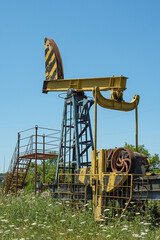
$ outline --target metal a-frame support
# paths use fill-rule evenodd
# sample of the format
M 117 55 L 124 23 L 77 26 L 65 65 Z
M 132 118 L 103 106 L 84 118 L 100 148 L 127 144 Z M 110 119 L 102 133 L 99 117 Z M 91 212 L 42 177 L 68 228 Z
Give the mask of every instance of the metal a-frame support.
M 67 93 L 67 97 L 65 98 L 63 116 L 61 131 L 61 137 L 57 165 L 55 182 L 57 183 L 58 179 L 58 174 L 60 171 L 64 173 L 73 173 L 75 169 L 78 169 L 91 166 L 91 159 L 88 158 L 89 150 L 93 150 L 94 146 L 93 143 L 93 139 L 89 111 L 94 102 L 93 100 L 88 100 L 84 93 L 85 92 L 77 92 L 70 88 Z

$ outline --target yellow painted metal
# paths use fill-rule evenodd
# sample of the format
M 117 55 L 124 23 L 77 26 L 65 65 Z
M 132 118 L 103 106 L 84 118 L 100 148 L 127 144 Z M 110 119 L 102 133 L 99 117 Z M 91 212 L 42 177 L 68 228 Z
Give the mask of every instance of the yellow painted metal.
M 97 93 L 96 95 L 97 92 L 95 87 L 95 102 L 94 106 L 95 104 L 94 119 L 94 164 L 96 167 L 96 162 L 97 152 Z M 95 168 L 94 172 L 92 173 L 96 174 L 97 172 L 97 168 Z
M 138 105 L 135 109 L 135 121 L 136 135 L 136 150 L 138 153 Z
M 124 111 L 130 111 L 136 108 L 139 102 L 139 97 L 140 99 L 139 95 L 135 95 L 130 103 L 126 102 L 122 100 L 123 101 L 119 101 L 112 99 L 107 99 L 101 95 L 103 94 L 100 93 L 100 89 L 97 88 L 96 91 L 98 92 L 96 93 L 95 92 L 95 90 L 93 90 L 93 94 L 95 98 L 95 95 L 96 94 L 97 98 L 97 102 L 100 106 L 104 108 L 117 110 Z
M 80 170 L 79 181 L 83 183 L 85 183 L 85 181 L 86 175 L 90 168 L 89 167 L 87 168 L 81 168 Z
M 77 207 L 78 213 L 82 209 L 87 201 L 87 189 L 90 185 L 92 187 L 93 207 L 94 217 L 95 221 L 113 221 L 120 220 L 124 214 L 127 209 L 131 213 L 135 214 L 135 212 L 139 211 L 144 205 L 148 198 L 149 184 L 149 175 L 135 174 L 114 174 L 113 181 L 115 180 L 116 186 L 117 188 L 114 187 L 112 191 L 106 191 L 110 181 L 111 183 L 112 181 L 108 178 L 112 175 L 109 173 L 103 173 L 104 167 L 100 162 L 105 160 L 105 150 L 101 149 L 98 153 L 98 158 L 99 174 L 86 173 L 82 174 L 82 172 L 79 174 L 59 173 L 58 180 L 58 192 L 60 200 L 68 205 L 69 202 Z M 116 181 L 117 176 L 120 180 L 126 178 L 126 181 Z M 139 186 L 138 188 L 140 192 L 138 193 L 135 188 L 135 186 Z M 83 183 L 78 180 L 82 177 L 83 174 Z
M 116 178 L 117 176 L 118 178 L 118 174 L 114 173 L 115 172 L 110 172 L 109 177 L 109 179 L 106 191 L 109 192 L 110 192 L 114 191 L 118 189 L 118 187 L 122 186 L 123 184 L 127 179 L 127 174 L 120 175 L 122 176 L 122 177 L 119 182 L 116 182 L 115 184 Z
M 126 88 L 126 83 L 127 77 L 122 76 L 118 77 L 112 76 L 114 77 L 95 78 L 74 79 L 66 79 L 48 80 L 44 81 L 43 90 L 43 92 L 58 91 L 66 91 L 70 88 L 74 89 L 76 91 L 91 91 L 96 87 L 97 87 L 101 90 L 99 91 L 107 91 L 113 89 L 121 89 L 123 92 Z

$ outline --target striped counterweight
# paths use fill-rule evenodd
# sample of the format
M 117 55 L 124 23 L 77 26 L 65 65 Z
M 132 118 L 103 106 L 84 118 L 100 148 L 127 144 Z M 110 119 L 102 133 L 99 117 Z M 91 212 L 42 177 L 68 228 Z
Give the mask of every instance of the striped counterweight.
M 63 69 L 61 57 L 57 46 L 53 40 L 45 38 L 45 64 L 46 76 L 46 80 L 52 80 L 63 79 Z

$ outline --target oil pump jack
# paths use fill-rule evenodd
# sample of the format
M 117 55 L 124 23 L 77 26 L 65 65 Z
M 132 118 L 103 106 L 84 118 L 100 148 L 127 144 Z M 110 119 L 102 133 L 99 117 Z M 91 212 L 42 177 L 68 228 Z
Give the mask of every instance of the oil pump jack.
M 114 218 L 116 215 L 120 218 L 127 208 L 135 209 L 140 205 L 144 204 L 148 197 L 153 198 L 157 197 L 160 198 L 160 180 L 156 180 L 159 188 L 154 190 L 154 194 L 149 191 L 150 186 L 155 180 L 150 176 L 145 174 L 148 167 L 148 160 L 145 155 L 138 153 L 138 112 L 137 110 L 140 96 L 135 95 L 130 103 L 124 101 L 123 97 L 123 93 L 126 89 L 127 77 L 122 76 L 116 77 L 91 78 L 77 79 L 64 79 L 63 66 L 61 56 L 56 43 L 51 39 L 45 38 L 45 59 L 46 79 L 43 85 L 43 93 L 53 92 L 54 91 L 67 92 L 64 102 L 63 116 L 61 130 L 61 137 L 58 156 L 55 183 L 59 188 L 59 198 L 73 200 L 78 204 L 81 202 L 85 203 L 89 197 L 93 202 L 93 209 L 96 222 L 100 221 L 102 214 L 105 215 L 110 210 Z M 102 149 L 97 152 L 97 104 L 103 108 L 124 111 L 130 111 L 135 109 L 136 123 L 136 153 L 127 148 Z M 89 111 L 93 103 L 95 108 L 94 115 L 94 141 L 93 139 Z M 88 98 L 85 93 L 87 91 L 93 91 L 94 101 Z M 110 91 L 111 96 L 109 100 L 102 95 L 103 91 Z M 130 205 L 131 201 L 136 203 L 133 208 Z M 114 205 L 117 200 L 118 206 Z M 91 149 L 91 156 L 88 155 Z

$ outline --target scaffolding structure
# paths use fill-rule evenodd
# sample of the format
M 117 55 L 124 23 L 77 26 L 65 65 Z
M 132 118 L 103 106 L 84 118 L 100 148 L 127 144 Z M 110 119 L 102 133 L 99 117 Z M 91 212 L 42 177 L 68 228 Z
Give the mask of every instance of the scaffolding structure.
M 53 158 L 57 158 L 58 154 L 59 140 L 60 131 L 55 129 L 45 128 L 34 126 L 36 127 L 22 131 L 18 133 L 18 138 L 16 146 L 9 166 L 7 174 L 7 183 L 5 187 L 5 192 L 13 194 L 17 193 L 18 189 L 22 188 L 24 184 L 25 179 L 31 163 L 34 159 L 35 168 L 34 166 L 35 172 L 35 195 L 39 190 L 39 176 L 37 173 L 37 169 L 38 161 L 43 161 L 43 185 L 45 185 L 45 160 L 51 159 Z
M 85 92 L 77 92 L 72 89 L 69 89 L 66 97 L 64 103 L 63 117 L 62 121 L 61 134 L 59 151 L 57 164 L 56 177 L 55 182 L 58 183 L 58 175 L 60 172 L 67 173 L 74 173 L 75 169 L 79 169 L 91 166 L 91 160 L 89 157 L 89 150 L 93 150 L 93 139 L 89 111 L 94 102 L 92 99 L 88 99 L 84 93 Z

